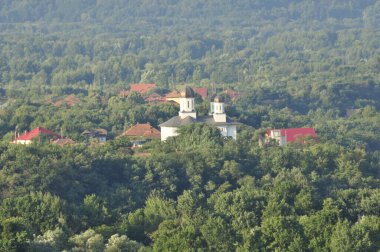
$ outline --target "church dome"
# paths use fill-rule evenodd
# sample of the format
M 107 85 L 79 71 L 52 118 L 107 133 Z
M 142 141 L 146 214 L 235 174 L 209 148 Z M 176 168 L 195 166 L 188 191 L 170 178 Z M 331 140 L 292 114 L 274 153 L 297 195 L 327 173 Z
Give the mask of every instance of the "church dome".
M 193 89 L 192 88 L 187 86 L 188 87 L 185 87 L 184 91 L 181 92 L 181 97 L 186 98 L 193 98 L 195 97 L 195 93 Z
M 220 95 L 216 95 L 213 99 L 214 102 L 217 103 L 223 103 L 224 101 L 223 97 L 219 96 Z

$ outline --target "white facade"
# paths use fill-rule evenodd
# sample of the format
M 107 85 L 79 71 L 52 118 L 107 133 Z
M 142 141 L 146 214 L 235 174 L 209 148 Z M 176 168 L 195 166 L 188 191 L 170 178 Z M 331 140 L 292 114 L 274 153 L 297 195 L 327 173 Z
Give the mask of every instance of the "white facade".
M 15 143 L 18 144 L 28 145 L 32 143 L 31 140 L 16 140 Z
M 177 131 L 177 127 L 161 127 L 161 141 L 166 141 L 168 137 L 178 136 L 176 135 L 178 135 Z
M 236 125 L 229 125 L 227 128 L 227 137 L 232 137 L 235 141 L 237 137 L 237 129 Z
M 279 144 L 279 146 L 285 146 L 286 144 L 286 136 L 282 136 L 281 134 L 281 130 L 271 130 L 270 133 L 270 138 L 275 139 Z
M 237 134 L 236 125 L 224 125 L 222 126 L 218 126 L 218 128 L 220 131 L 222 136 L 226 137 L 230 137 L 234 139 L 235 141 L 236 139 Z
M 213 116 L 214 121 L 217 122 L 226 122 L 227 120 L 226 114 L 225 113 L 221 114 L 214 113 Z
M 178 117 L 174 117 L 166 122 L 160 125 L 161 129 L 161 141 L 166 141 L 169 137 L 178 136 L 177 130 L 180 126 L 189 124 L 197 122 L 204 123 L 215 126 L 220 130 L 222 136 L 226 137 L 230 137 L 236 140 L 237 132 L 236 128 L 237 123 L 227 122 L 227 117 L 225 112 L 224 103 L 221 97 L 216 97 L 210 104 L 210 117 L 205 117 L 197 118 L 194 99 L 193 91 L 191 88 L 187 88 L 180 99 L 180 109 Z
M 104 136 L 99 136 L 98 139 L 99 143 L 105 143 L 107 140 L 108 139 Z
M 181 118 L 182 119 L 186 118 L 188 116 L 192 116 L 190 117 L 196 118 L 195 105 L 195 103 L 194 98 L 190 98 L 182 97 L 180 99 L 180 108 L 179 115 Z
M 224 103 L 222 102 L 213 102 L 213 108 L 214 106 L 213 113 L 220 114 L 225 114 L 224 105 Z
M 211 103 L 211 109 L 210 113 L 213 117 L 215 122 L 227 122 L 227 118 L 224 107 L 224 103 L 222 101 L 220 97 L 217 97 L 213 100 L 215 101 Z

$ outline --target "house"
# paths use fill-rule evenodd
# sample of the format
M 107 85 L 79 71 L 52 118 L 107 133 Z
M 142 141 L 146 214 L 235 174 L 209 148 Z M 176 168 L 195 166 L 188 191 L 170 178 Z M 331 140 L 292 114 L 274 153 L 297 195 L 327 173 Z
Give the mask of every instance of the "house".
M 71 107 L 75 106 L 76 105 L 82 101 L 77 97 L 74 95 L 70 95 L 64 98 L 62 97 L 54 97 L 50 99 L 50 103 L 53 103 L 51 104 L 57 107 L 60 107 L 64 105 Z
M 69 138 L 59 138 L 61 139 L 57 139 L 51 142 L 53 143 L 51 144 L 55 144 L 62 147 L 68 145 L 73 145 L 77 143 L 73 140 Z
M 118 96 L 121 97 L 127 97 L 128 96 L 130 92 L 127 90 L 123 90 L 119 92 Z
M 195 93 L 193 89 L 187 86 L 184 91 L 181 93 L 181 97 L 179 98 L 180 108 L 179 115 L 174 117 L 163 123 L 159 125 L 161 129 L 161 140 L 164 141 L 168 138 L 174 136 L 178 135 L 177 131 L 178 127 L 188 125 L 194 123 L 205 123 L 209 125 L 216 126 L 224 137 L 230 137 L 236 139 L 237 132 L 236 128 L 239 123 L 231 121 L 227 118 L 224 107 L 224 101 L 220 96 L 216 96 L 213 100 L 211 104 L 211 108 L 209 116 L 198 117 L 195 110 Z
M 137 92 L 143 95 L 149 91 L 155 88 L 156 88 L 156 84 L 146 84 L 143 83 L 139 84 L 130 84 L 130 92 Z
M 223 92 L 223 93 L 227 94 L 230 98 L 232 102 L 234 102 L 240 97 L 240 93 L 237 91 L 230 89 L 228 89 Z
M 177 90 L 173 90 L 173 91 L 165 95 L 166 102 L 167 101 L 172 101 L 177 103 L 178 104 L 180 103 L 181 93 Z
M 194 88 L 194 91 L 201 96 L 203 100 L 207 98 L 208 96 L 208 89 L 203 87 L 199 87 L 201 88 Z
M 146 84 L 142 83 L 140 84 L 130 84 L 130 90 L 123 90 L 119 92 L 119 97 L 126 97 L 132 92 L 136 92 L 141 94 L 142 95 L 146 94 L 146 93 L 155 88 L 156 88 L 156 84 Z
M 131 140 L 132 144 L 133 142 L 133 147 L 140 147 L 145 143 L 153 139 L 160 139 L 161 134 L 159 130 L 158 130 L 149 124 L 151 123 L 140 124 L 138 123 L 127 130 L 118 137 L 126 137 Z
M 284 146 L 288 143 L 297 142 L 299 141 L 304 142 L 304 138 L 310 137 L 314 139 L 317 139 L 317 135 L 315 129 L 313 128 L 291 128 L 287 129 L 271 129 L 267 130 L 266 135 L 266 141 L 267 143 L 270 139 L 274 139 L 278 142 L 279 146 Z
M 160 95 L 156 93 L 154 93 L 145 98 L 145 101 L 153 103 L 161 103 L 166 101 L 166 99 Z
M 61 139 L 60 138 L 62 137 L 59 134 L 47 129 L 40 127 L 38 127 L 28 132 L 25 132 L 24 134 L 17 137 L 16 137 L 12 143 L 19 144 L 23 144 L 27 145 L 32 143 L 32 140 L 41 140 L 41 137 L 44 138 L 51 140 Z
M 81 135 L 86 137 L 91 140 L 94 140 L 100 143 L 104 143 L 106 142 L 108 133 L 107 130 L 99 128 L 97 129 L 85 130 Z

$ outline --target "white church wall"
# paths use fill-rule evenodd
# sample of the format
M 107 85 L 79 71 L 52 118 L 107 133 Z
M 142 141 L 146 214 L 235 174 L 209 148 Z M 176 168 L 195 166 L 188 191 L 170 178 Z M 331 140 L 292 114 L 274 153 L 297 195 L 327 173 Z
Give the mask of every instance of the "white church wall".
M 227 136 L 231 137 L 236 140 L 237 131 L 236 126 L 237 125 L 229 125 L 227 128 Z
M 177 128 L 173 127 L 161 127 L 161 141 L 163 141 L 167 140 L 168 137 L 176 136 L 179 134 L 175 131 L 177 131 Z
M 215 122 L 226 122 L 227 119 L 226 114 L 220 114 L 214 113 L 213 116 Z
M 227 137 L 228 135 L 228 133 L 227 126 L 222 126 L 218 127 L 220 131 L 222 136 Z

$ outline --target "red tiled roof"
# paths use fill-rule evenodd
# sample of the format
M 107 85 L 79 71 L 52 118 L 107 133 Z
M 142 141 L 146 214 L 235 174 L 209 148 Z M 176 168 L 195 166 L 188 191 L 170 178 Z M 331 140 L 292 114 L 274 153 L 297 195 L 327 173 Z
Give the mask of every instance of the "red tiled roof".
M 26 133 L 15 139 L 15 141 L 20 140 L 32 140 L 32 139 L 37 137 L 41 134 L 46 136 L 50 136 L 58 138 L 60 138 L 62 137 L 58 134 L 54 132 L 44 128 L 38 127 Z
M 70 145 L 76 144 L 75 143 L 75 141 L 69 138 L 59 138 L 61 139 L 57 139 L 51 143 L 61 146 Z
M 130 84 L 130 91 L 133 92 L 137 92 L 141 94 L 143 94 L 156 87 L 156 84 Z
M 208 94 L 208 89 L 203 87 L 199 88 L 194 88 L 193 90 L 200 95 L 203 99 L 206 98 L 207 98 Z
M 165 95 L 165 98 L 179 98 L 181 97 L 181 93 L 177 90 L 173 90 L 173 91 Z
M 291 128 L 287 129 L 278 129 L 281 130 L 281 136 L 286 136 L 286 142 L 294 142 L 299 138 L 303 138 L 309 136 L 310 136 L 313 138 L 317 138 L 317 136 L 316 132 L 314 128 Z M 271 130 L 268 130 L 267 133 L 269 136 Z
M 147 124 L 137 124 L 132 127 L 126 131 L 122 134 L 120 136 L 134 137 L 153 138 L 159 138 L 162 136 L 161 135 L 160 131 L 151 126 L 150 123 L 145 123 Z
M 231 89 L 228 89 L 223 92 L 228 95 L 231 99 L 233 101 L 235 101 L 238 97 L 239 99 L 240 93 L 236 91 Z
M 166 99 L 160 95 L 156 93 L 154 93 L 152 94 L 145 99 L 145 101 L 152 102 L 162 102 L 166 101 Z
M 70 95 L 62 99 L 58 100 L 54 102 L 53 101 L 53 105 L 59 107 L 65 104 L 66 105 L 71 107 L 74 106 L 80 102 L 80 99 L 78 98 L 74 95 Z

